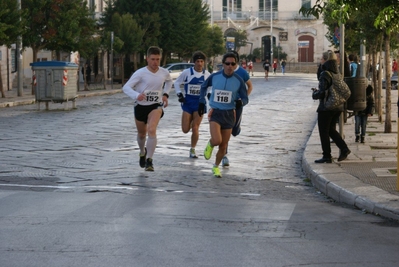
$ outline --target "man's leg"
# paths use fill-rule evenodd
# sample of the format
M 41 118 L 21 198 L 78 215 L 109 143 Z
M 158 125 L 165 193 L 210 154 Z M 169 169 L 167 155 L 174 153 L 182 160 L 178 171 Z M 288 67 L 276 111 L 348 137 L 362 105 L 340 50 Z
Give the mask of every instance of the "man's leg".
M 192 157 L 196 158 L 195 148 L 198 142 L 199 138 L 199 128 L 202 121 L 202 116 L 200 116 L 199 117 L 198 112 L 194 112 L 192 118 L 193 118 L 191 123 L 192 125 L 191 145 L 190 156 L 192 155 Z
M 146 171 L 153 171 L 154 169 L 152 164 L 152 160 L 155 150 L 157 143 L 157 138 L 156 133 L 157 127 L 161 117 L 162 113 L 162 109 L 158 108 L 151 111 L 148 116 L 147 127 L 148 136 L 146 148 L 147 148 L 147 156 L 146 167 Z
M 135 120 L 137 131 L 137 141 L 140 151 L 140 155 L 139 153 L 140 159 L 139 164 L 141 168 L 144 168 L 145 167 L 146 155 L 146 149 L 145 147 L 147 130 L 147 126 L 145 122 L 139 121 L 136 118 Z

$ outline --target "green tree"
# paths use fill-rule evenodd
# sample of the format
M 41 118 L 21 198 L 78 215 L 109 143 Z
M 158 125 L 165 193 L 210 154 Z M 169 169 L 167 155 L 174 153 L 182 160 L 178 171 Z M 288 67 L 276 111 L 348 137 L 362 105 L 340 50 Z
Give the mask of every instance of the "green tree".
M 0 46 L 4 45 L 10 47 L 12 43 L 16 43 L 17 39 L 23 32 L 22 22 L 21 17 L 21 12 L 19 9 L 17 1 L 13 0 L 0 0 Z M 0 75 L 0 89 L 2 98 L 5 98 L 5 94 L 3 86 L 2 76 Z M 1 74 L 1 62 L 0 64 L 0 72 Z
M 123 43 L 120 49 L 117 52 L 121 55 L 122 68 L 124 71 L 124 60 L 126 55 L 131 54 L 136 54 L 140 49 L 143 39 L 145 32 L 133 17 L 131 14 L 126 14 L 120 15 L 117 13 L 115 13 L 112 20 L 112 26 L 114 30 L 115 35 L 119 37 Z M 125 74 L 123 70 L 122 75 L 122 83 L 124 80 L 124 76 Z
M 81 41 L 95 33 L 95 21 L 93 18 L 93 12 L 88 9 L 87 1 L 75 0 L 24 0 L 22 3 L 22 8 L 25 12 L 26 30 L 22 38 L 24 47 L 31 47 L 33 51 L 33 61 L 37 61 L 37 54 L 41 49 L 45 49 L 59 51 L 78 51 Z
M 206 44 L 206 46 L 202 51 L 206 54 L 208 58 L 213 58 L 218 55 L 223 54 L 225 51 L 225 46 L 224 42 L 222 29 L 218 26 L 217 25 L 213 25 L 213 27 L 209 26 L 208 27 L 206 31 L 206 36 L 204 39 L 208 41 Z
M 235 48 L 238 53 L 241 47 L 245 47 L 247 44 L 248 39 L 247 36 L 247 32 L 244 30 L 239 30 L 237 31 L 233 31 L 228 34 L 228 37 L 234 37 L 235 39 Z
M 391 62 L 390 53 L 390 47 L 391 37 L 393 34 L 397 34 L 399 27 L 399 11 L 397 8 L 397 0 L 382 0 L 378 1 L 370 0 L 341 0 L 339 10 L 334 11 L 340 13 L 342 23 L 344 23 L 357 11 L 362 12 L 372 7 L 373 9 L 378 10 L 376 16 L 369 18 L 373 23 L 374 28 L 378 29 L 383 33 L 385 52 L 385 70 L 387 87 L 386 94 L 386 115 L 384 132 L 389 133 L 392 131 L 391 120 L 391 87 L 390 83 L 391 75 L 390 60 Z M 327 10 L 330 1 L 317 0 L 314 6 L 309 8 L 303 7 L 298 11 L 305 15 L 312 15 L 317 18 Z
M 109 23 L 112 19 L 112 15 L 116 12 L 120 14 L 131 13 L 142 27 L 144 29 L 143 23 L 147 23 L 144 15 L 147 15 L 147 18 L 152 17 L 157 13 L 159 20 L 154 22 L 148 29 L 154 29 L 154 31 L 147 30 L 143 38 L 143 45 L 141 49 L 144 54 L 149 45 L 155 45 L 159 44 L 163 50 L 163 57 L 162 62 L 165 63 L 168 56 L 172 53 L 176 53 L 182 56 L 191 55 L 192 51 L 203 49 L 206 45 L 206 31 L 209 11 L 206 5 L 200 0 L 138 0 L 134 1 L 128 0 L 117 0 L 113 1 L 108 1 L 112 4 L 106 10 L 102 19 L 102 24 Z

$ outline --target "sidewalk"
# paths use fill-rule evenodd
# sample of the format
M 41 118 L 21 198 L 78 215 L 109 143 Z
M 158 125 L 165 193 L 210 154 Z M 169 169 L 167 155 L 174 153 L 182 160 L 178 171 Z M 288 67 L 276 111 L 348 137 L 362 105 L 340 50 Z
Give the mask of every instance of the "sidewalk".
M 380 123 L 375 115 L 368 120 L 367 132 L 365 144 L 355 143 L 354 124 L 354 117 L 350 117 L 344 125 L 344 132 L 345 140 L 352 152 L 346 160 L 338 163 L 335 159 L 333 164 L 315 164 L 314 160 L 322 156 L 317 124 L 310 137 L 303 155 L 302 166 L 304 171 L 311 180 L 313 185 L 323 193 L 336 201 L 354 206 L 366 212 L 380 215 L 392 219 L 399 220 L 399 192 L 396 185 L 397 181 L 397 116 L 397 107 L 398 91 L 392 91 L 392 133 L 384 133 L 384 122 Z M 31 89 L 24 89 L 22 98 L 17 96 L 17 91 L 14 87 L 13 91 L 6 91 L 6 98 L 0 98 L 0 108 L 31 104 L 35 104 L 35 96 L 31 94 Z M 111 90 L 111 85 L 107 85 L 107 90 L 99 89 L 100 86 L 91 86 L 90 91 L 78 91 L 77 107 L 79 105 L 79 98 L 109 94 L 113 94 L 122 92 L 120 84 L 114 84 Z M 335 145 L 331 144 L 333 157 L 338 158 L 339 150 Z M 383 101 L 385 98 L 385 91 L 383 91 Z M 79 88 L 83 89 L 82 83 Z M 385 119 L 385 113 L 382 118 Z M 56 103 L 52 105 L 60 105 Z
M 319 190 L 336 201 L 354 206 L 366 212 L 383 216 L 392 219 L 399 220 L 399 192 L 397 189 L 397 120 L 398 116 L 397 111 L 397 103 L 398 91 L 392 91 L 392 104 L 391 109 L 392 133 L 384 133 L 384 122 L 379 123 L 376 115 L 369 117 L 366 136 L 364 144 L 355 142 L 354 125 L 354 117 L 350 117 L 344 125 L 343 132 L 351 153 L 345 161 L 337 162 L 336 160 L 339 154 L 339 150 L 334 143 L 331 144 L 332 154 L 335 159 L 332 164 L 317 164 L 313 161 L 322 157 L 319 135 L 317 123 L 307 144 L 303 157 L 302 166 L 304 171 L 311 180 L 313 185 Z M 383 90 L 383 103 L 385 99 L 385 90 Z M 385 114 L 383 114 L 383 121 L 385 118 Z
M 16 87 L 9 91 L 5 91 L 6 98 L 0 98 L 0 108 L 16 106 L 20 105 L 24 105 L 35 104 L 35 95 L 32 95 L 30 86 L 29 88 L 24 88 L 22 96 L 19 96 Z M 89 91 L 84 91 L 83 82 L 80 85 L 80 91 L 77 92 L 78 98 L 82 98 L 86 97 L 113 94 L 122 92 L 121 84 L 114 84 L 112 90 L 110 84 L 106 85 L 105 91 L 102 84 L 94 84 L 89 86 Z M 56 103 L 52 105 L 61 105 Z M 51 110 L 51 105 L 50 108 Z

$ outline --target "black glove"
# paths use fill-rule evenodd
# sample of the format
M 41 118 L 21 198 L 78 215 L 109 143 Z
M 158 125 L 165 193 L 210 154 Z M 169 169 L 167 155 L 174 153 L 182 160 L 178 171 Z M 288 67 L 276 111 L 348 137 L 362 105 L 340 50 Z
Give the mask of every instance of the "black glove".
M 208 93 L 207 95 L 208 101 L 210 99 L 211 95 L 211 93 Z
M 180 103 L 184 103 L 185 102 L 185 98 L 182 93 L 179 93 L 177 94 L 178 100 Z
M 205 104 L 203 103 L 199 103 L 198 112 L 199 116 L 202 117 L 202 116 L 205 112 Z
M 235 101 L 236 103 L 235 102 L 236 108 L 236 110 L 239 109 L 243 106 L 242 100 L 240 99 Z

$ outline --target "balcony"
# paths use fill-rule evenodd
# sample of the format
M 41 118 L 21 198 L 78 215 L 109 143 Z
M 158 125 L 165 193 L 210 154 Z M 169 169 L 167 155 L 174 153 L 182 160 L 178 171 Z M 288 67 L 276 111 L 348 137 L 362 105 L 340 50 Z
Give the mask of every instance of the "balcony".
M 306 17 L 296 11 L 273 11 L 272 13 L 269 11 L 235 11 L 231 12 L 221 11 L 213 11 L 213 21 L 221 21 L 226 20 L 229 18 L 234 21 L 242 21 L 254 19 L 258 18 L 259 20 L 263 20 L 270 21 L 272 15 L 273 20 L 280 20 L 284 21 L 291 20 L 312 20 L 316 18 L 313 16 Z

